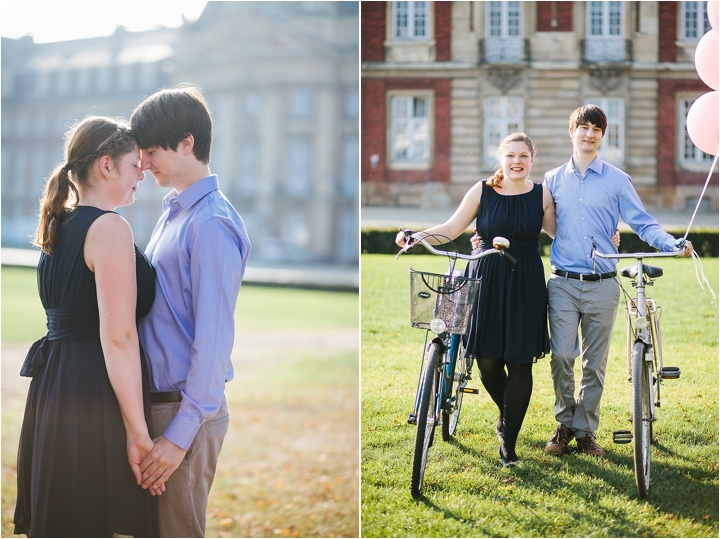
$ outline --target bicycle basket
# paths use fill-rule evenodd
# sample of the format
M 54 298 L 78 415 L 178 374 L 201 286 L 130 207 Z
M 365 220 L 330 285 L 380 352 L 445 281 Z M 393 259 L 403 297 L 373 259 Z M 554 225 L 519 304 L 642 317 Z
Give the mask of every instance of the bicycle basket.
M 433 318 L 438 318 L 443 320 L 447 326 L 446 332 L 460 334 L 465 333 L 477 298 L 481 279 L 471 279 L 460 276 L 452 276 L 416 271 L 410 268 L 411 284 L 411 325 L 416 328 L 428 330 L 430 322 Z

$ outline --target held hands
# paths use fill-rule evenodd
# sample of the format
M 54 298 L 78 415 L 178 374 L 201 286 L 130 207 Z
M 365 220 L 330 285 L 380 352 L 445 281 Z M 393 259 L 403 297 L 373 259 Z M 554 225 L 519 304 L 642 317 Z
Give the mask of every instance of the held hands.
M 165 436 L 161 436 L 155 439 L 155 444 L 150 453 L 139 465 L 141 475 L 135 474 L 139 484 L 142 484 L 143 489 L 157 490 L 161 488 L 164 492 L 164 484 L 175 470 L 179 467 L 187 451 L 178 446 L 164 437 Z
M 138 485 L 142 480 L 141 464 L 151 452 L 154 446 L 153 442 L 148 435 L 138 436 L 127 435 L 127 450 L 128 460 Z M 150 494 L 154 496 L 162 494 L 166 490 L 163 482 L 157 486 L 150 489 Z

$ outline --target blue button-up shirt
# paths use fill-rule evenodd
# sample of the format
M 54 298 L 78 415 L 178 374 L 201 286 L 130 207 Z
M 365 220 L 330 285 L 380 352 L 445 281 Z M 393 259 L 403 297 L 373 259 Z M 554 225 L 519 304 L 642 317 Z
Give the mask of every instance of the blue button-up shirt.
M 568 163 L 546 173 L 544 183 L 551 193 L 556 205 L 557 233 L 551 247 L 550 261 L 552 266 L 567 271 L 584 274 L 593 272 L 592 243 L 594 238 L 599 251 L 610 254 L 618 252 L 610 239 L 616 230 L 620 217 L 646 242 L 663 251 L 672 251 L 676 240 L 662 229 L 655 218 L 648 214 L 632 184 L 631 176 L 596 156 L 582 178 L 576 169 L 572 157 Z M 615 271 L 617 260 L 596 258 L 595 273 Z
M 156 294 L 152 309 L 139 323 L 139 337 L 149 362 L 153 386 L 156 391 L 182 390 L 182 400 L 179 410 L 163 434 L 166 438 L 184 449 L 189 448 L 203 422 L 218 411 L 223 401 L 225 383 L 233 378 L 231 355 L 234 338 L 234 313 L 236 302 L 251 246 L 243 221 L 219 189 L 217 176 L 212 175 L 195 183 L 179 194 L 173 189 L 163 200 L 164 212 L 153 232 L 145 253 L 157 271 Z

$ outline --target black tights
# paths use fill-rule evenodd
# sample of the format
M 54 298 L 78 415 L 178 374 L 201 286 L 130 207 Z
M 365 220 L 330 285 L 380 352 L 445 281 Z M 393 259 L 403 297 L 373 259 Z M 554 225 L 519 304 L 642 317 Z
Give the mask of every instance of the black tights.
M 503 436 L 503 451 L 506 456 L 516 458 L 515 451 L 516 441 L 526 413 L 531 397 L 533 381 L 532 374 L 532 364 L 507 363 L 503 360 L 485 359 L 477 359 L 482 383 L 499 410 L 498 427 Z

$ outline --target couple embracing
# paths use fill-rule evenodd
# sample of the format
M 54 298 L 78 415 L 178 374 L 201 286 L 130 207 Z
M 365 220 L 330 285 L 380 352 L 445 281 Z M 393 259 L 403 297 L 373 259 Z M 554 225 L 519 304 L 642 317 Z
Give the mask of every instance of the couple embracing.
M 602 253 L 617 253 L 617 227 L 620 217 L 645 241 L 661 251 L 679 250 L 677 239 L 664 232 L 656 220 L 646 212 L 629 175 L 597 156 L 608 123 L 604 111 L 593 104 L 577 108 L 569 117 L 569 134 L 574 148 L 570 161 L 546 173 L 542 185 L 528 179 L 537 152 L 531 139 L 523 133 L 509 134 L 498 146 L 499 170 L 490 178 L 472 186 L 449 221 L 419 233 L 431 243 L 441 243 L 431 235 L 455 239 L 475 221 L 478 237 L 473 238 L 474 247 L 484 248 L 496 235 L 510 239 L 509 253 L 518 261 L 513 269 L 496 257 L 487 257 L 471 263 L 467 271 L 469 277 L 482 278 L 480 293 L 467 334 L 466 355 L 477 360 L 482 383 L 498 408 L 496 431 L 500 443 L 499 458 L 504 467 L 517 465 L 516 442 L 532 395 L 532 364 L 552 350 L 550 365 L 555 395 L 554 411 L 557 425 L 544 451 L 562 455 L 574 438 L 580 451 L 599 456 L 605 453 L 595 438 L 612 332 L 619 300 L 615 261 L 591 258 L 594 243 Z M 551 273 L 546 287 L 543 265 L 538 250 L 538 237 L 542 228 L 553 240 L 550 253 Z M 582 357 L 582 375 L 576 396 L 574 367 L 577 356 Z M 687 240 L 680 255 L 691 256 L 693 246 Z M 400 246 L 405 243 L 403 231 L 395 239 Z M 582 330 L 582 344 L 577 330 Z
M 209 170 L 212 129 L 210 112 L 200 88 L 185 85 L 152 94 L 134 110 L 129 124 L 114 118 L 90 116 L 66 134 L 65 161 L 54 170 L 46 183 L 35 242 L 42 250 L 37 272 L 40 297 L 47 316 L 48 333 L 29 351 L 20 374 L 31 378 L 18 451 L 18 496 L 14 519 L 15 533 L 39 537 L 65 536 L 72 537 L 196 537 L 204 535 L 207 503 L 221 446 L 230 422 L 224 387 L 234 374 L 230 357 L 234 338 L 233 314 L 251 245 L 241 218 L 219 189 L 218 180 Z M 145 252 L 135 246 L 130 225 L 113 210 L 131 204 L 145 170 L 149 170 L 159 186 L 171 189 L 163 202 L 164 209 Z

